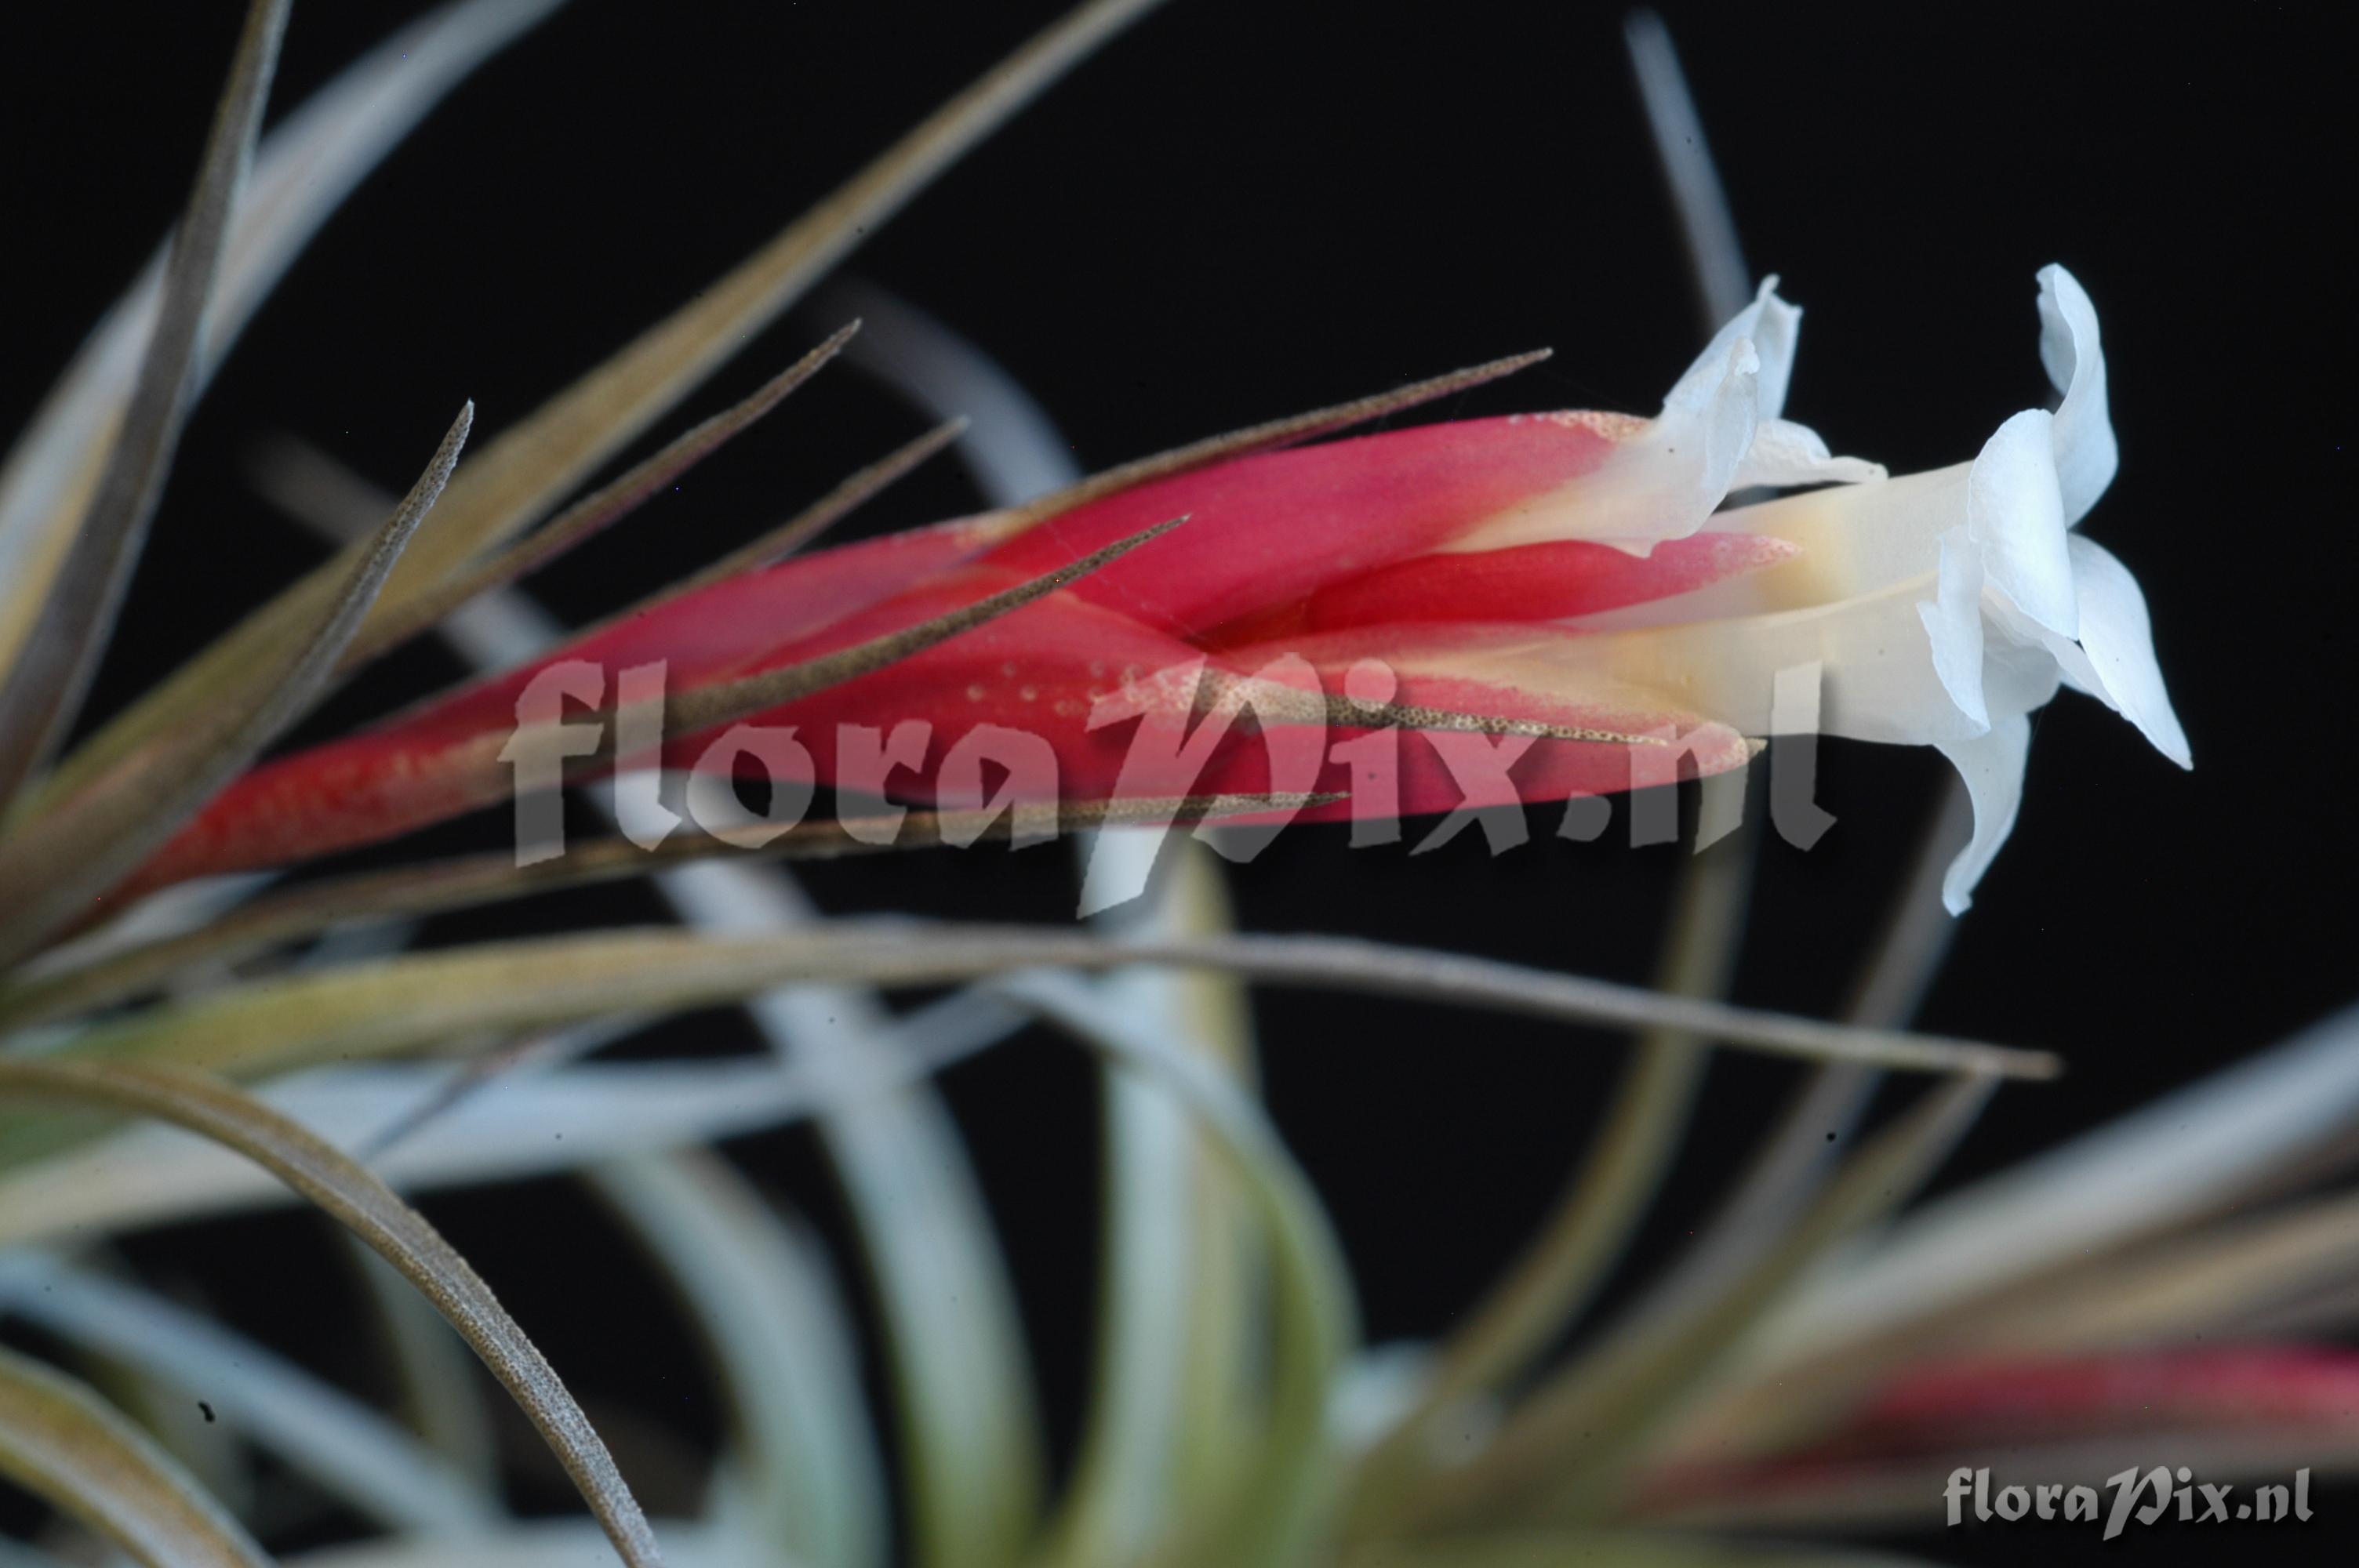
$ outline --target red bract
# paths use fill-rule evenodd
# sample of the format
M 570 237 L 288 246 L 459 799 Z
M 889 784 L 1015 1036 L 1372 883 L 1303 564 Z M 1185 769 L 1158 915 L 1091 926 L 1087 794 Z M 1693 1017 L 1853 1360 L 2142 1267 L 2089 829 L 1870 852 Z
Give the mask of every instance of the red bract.
M 981 518 L 797 557 L 669 600 L 382 727 L 260 766 L 224 792 L 139 879 L 139 886 L 308 856 L 397 834 L 497 798 L 483 788 L 482 757 L 516 727 L 518 697 L 543 669 L 585 660 L 607 674 L 663 660 L 670 692 L 790 665 L 908 627 L 1038 576 L 1173 515 L 1190 522 L 1067 589 L 881 670 L 757 717 L 764 727 L 792 726 L 819 783 L 843 784 L 841 726 L 929 725 L 923 762 L 891 776 L 892 794 L 919 803 L 939 798 L 940 760 L 984 725 L 1037 737 L 1055 760 L 1056 793 L 1068 801 L 1288 790 L 1351 793 L 1353 768 L 1325 747 L 1357 737 L 1306 708 L 1226 729 L 1202 758 L 1180 750 L 1203 709 L 1255 676 L 1299 694 L 1310 686 L 1406 710 L 1397 797 L 1362 805 L 1401 815 L 1610 792 L 1675 777 L 1681 758 L 1704 773 L 1738 765 L 1750 752 L 1742 737 L 1657 692 L 1603 679 L 1543 678 L 1521 655 L 1561 617 L 1673 595 L 1784 557 L 1792 546 L 1726 534 L 1669 540 L 1648 555 L 1572 539 L 1459 554 L 1453 544 L 1521 526 L 1521 514 L 1577 508 L 1584 481 L 1606 467 L 1623 436 L 1649 423 L 1603 416 L 1551 416 L 1446 423 L 1248 458 L 1136 486 L 994 543 L 995 521 Z M 667 764 L 690 766 L 711 737 L 685 736 L 669 747 Z
M 2238 1345 L 2212 1348 L 2182 1348 L 2036 1358 L 1996 1357 L 1940 1363 L 1906 1370 L 1888 1383 L 1857 1412 L 1851 1435 L 1899 1447 L 1997 1434 L 2017 1439 L 2130 1426 L 2169 1430 L 2270 1423 L 2348 1424 L 2359 1401 L 2359 1356 L 2337 1346 Z
M 1998 1454 L 2019 1465 L 2038 1463 L 2037 1454 L 2151 1450 L 2145 1462 L 2160 1463 L 2180 1453 L 2201 1454 L 2258 1433 L 2288 1443 L 2346 1441 L 2359 1400 L 2359 1354 L 2336 1346 L 2244 1344 L 2201 1348 L 2180 1346 L 2048 1357 L 1973 1357 L 1903 1368 L 1868 1396 L 1838 1427 L 1806 1446 L 1730 1464 L 1693 1461 L 1675 1464 L 1647 1477 L 1635 1495 L 1634 1511 L 1651 1516 L 1715 1509 L 1776 1509 L 1782 1502 L 1833 1498 L 1866 1489 L 1877 1470 L 1982 1462 Z

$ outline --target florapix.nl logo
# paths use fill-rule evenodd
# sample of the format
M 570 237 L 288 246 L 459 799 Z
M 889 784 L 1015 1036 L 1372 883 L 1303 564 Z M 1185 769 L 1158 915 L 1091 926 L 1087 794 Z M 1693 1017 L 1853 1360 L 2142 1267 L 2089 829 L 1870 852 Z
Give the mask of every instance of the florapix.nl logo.
M 1349 820 L 1353 847 L 1402 841 L 1404 774 L 1446 782 L 1448 796 L 1410 852 L 1426 853 L 1476 827 L 1497 856 L 1530 839 L 1516 765 L 1543 741 L 1611 748 L 1625 775 L 1613 779 L 1634 845 L 1665 843 L 1678 837 L 1678 806 L 1664 786 L 1701 769 L 1700 729 L 1598 735 L 1506 721 L 1445 727 L 1451 717 L 1396 707 L 1397 674 L 1373 658 L 1353 665 L 1332 693 L 1307 662 L 1288 655 L 1243 678 L 1211 674 L 1201 661 L 1153 672 L 1130 672 L 1090 705 L 1082 730 L 1105 735 L 1115 757 L 1093 790 L 1076 790 L 1068 775 L 1071 739 L 994 722 L 942 736 L 928 719 L 810 726 L 738 722 L 703 735 L 669 709 L 663 660 L 610 672 L 592 660 L 563 660 L 538 671 L 516 697 L 514 728 L 498 755 L 512 768 L 517 865 L 534 865 L 565 854 L 564 787 L 610 772 L 610 812 L 629 841 L 652 852 L 685 823 L 736 849 L 761 849 L 801 825 L 822 781 L 861 808 L 841 817 L 848 837 L 882 847 L 897 841 L 909 816 L 894 799 L 928 799 L 941 842 L 965 848 L 991 835 L 1021 849 L 1059 836 L 1061 804 L 1095 794 L 1125 809 L 1108 820 L 1161 834 L 1191 816 L 1209 843 L 1234 861 L 1249 861 L 1308 808 L 1332 806 Z M 1784 739 L 1770 761 L 1769 817 L 1786 841 L 1807 849 L 1835 820 L 1814 800 L 1820 665 L 1779 672 L 1770 732 Z M 1741 771 L 1705 776 L 1694 845 L 1700 850 L 1737 827 L 1745 807 Z M 1200 783 L 1218 754 L 1236 746 L 1261 748 L 1267 788 L 1249 796 L 1202 794 Z M 1136 856 L 1103 873 L 1094 855 L 1083 880 L 1083 915 L 1127 902 L 1145 891 Z M 1582 791 L 1563 798 L 1556 836 L 1586 842 L 1603 837 L 1613 818 L 1610 795 Z M 750 778 L 767 805 L 756 810 L 738 785 Z
M 2129 1468 L 2105 1478 L 2104 1498 L 2094 1486 L 2057 1482 L 2007 1482 L 1994 1486 L 1990 1468 L 1959 1467 L 1949 1474 L 1944 1490 L 1947 1526 L 2032 1521 L 2103 1524 L 2102 1540 L 2120 1537 L 2131 1522 L 2150 1527 L 2169 1518 L 2186 1524 L 2308 1522 L 2311 1518 L 2309 1467 L 2296 1470 L 2290 1482 L 2265 1484 L 2242 1491 L 2234 1484 L 2200 1481 L 2189 1466 L 2157 1465 L 2148 1469 Z

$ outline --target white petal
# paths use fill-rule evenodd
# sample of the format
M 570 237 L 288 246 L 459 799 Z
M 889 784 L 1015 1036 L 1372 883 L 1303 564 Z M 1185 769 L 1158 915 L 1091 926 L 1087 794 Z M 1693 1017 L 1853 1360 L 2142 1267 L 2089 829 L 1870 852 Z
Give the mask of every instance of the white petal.
M 1522 532 L 1542 526 L 1546 533 L 1508 538 L 1486 528 L 1455 543 L 1451 548 L 1495 548 L 1541 538 L 1585 538 L 1644 555 L 1659 540 L 1689 536 L 1698 530 L 1730 492 L 1760 419 L 1778 411 L 1790 369 L 1800 312 L 1774 295 L 1775 276 L 1765 281 L 1754 302 L 1723 325 L 1667 395 L 1660 413 L 1643 431 L 1620 444 L 1596 471 L 1570 488 L 1571 508 L 1545 508 L 1528 517 Z
M 2191 749 L 2172 708 L 2153 648 L 2149 617 L 2141 590 L 2128 569 L 2103 547 L 2075 534 L 2070 543 L 2079 597 L 2080 644 L 2086 656 L 2080 669 L 2069 669 L 2077 681 L 2134 724 L 2156 748 L 2183 768 L 2191 768 Z
M 1661 540 L 1689 536 L 1701 528 L 1730 490 L 1756 427 L 1758 358 L 1751 340 L 1723 333 L 1674 388 L 1660 415 L 1614 449 L 1594 471 L 1568 484 L 1539 503 L 1512 509 L 1453 539 L 1442 548 L 1451 553 L 1486 551 L 1546 541 L 1589 540 L 1643 556 Z
M 1801 312 L 1775 295 L 1776 277 L 1765 281 L 1756 299 L 1723 326 L 1670 390 L 1658 416 L 1617 446 L 1596 470 L 1538 503 L 1520 506 L 1467 531 L 1441 547 L 1447 553 L 1486 551 L 1540 542 L 1587 539 L 1644 557 L 1662 540 L 1687 537 L 1702 528 L 1734 487 L 1867 481 L 1886 477 L 1879 465 L 1831 456 L 1823 440 L 1809 428 L 1777 419 L 1790 375 Z
M 1720 511 L 1708 522 L 1707 530 L 1777 537 L 1799 547 L 1799 559 L 1771 573 L 1731 579 L 1742 583 L 1777 578 L 1777 594 L 1753 606 L 1756 609 L 1792 609 L 1853 598 L 1930 574 L 1940 564 L 1941 537 L 1966 522 L 1966 490 L 1972 464 L 1960 463 L 1945 469 L 1902 475 L 1878 481 L 1826 488 Z
M 2021 713 L 1998 717 L 1987 734 L 1969 739 L 1936 742 L 1939 750 L 1951 762 L 1967 788 L 1973 806 L 1974 827 L 1971 844 L 1954 860 L 1944 877 L 1943 903 L 1952 915 L 1962 914 L 1972 904 L 1972 892 L 2013 828 L 2019 809 L 2030 731 L 2029 719 Z
M 2118 465 L 2118 448 L 2110 424 L 2106 373 L 2093 306 L 2077 280 L 2060 265 L 2051 264 L 2039 272 L 2040 357 L 2050 380 L 2062 396 L 2053 427 L 2054 451 L 2067 523 L 2075 523 L 2087 513 L 2112 481 Z
M 1938 594 L 1936 574 L 1930 572 L 1854 599 L 1799 610 L 1623 630 L 1582 630 L 1549 637 L 1543 656 L 1589 683 L 1603 678 L 1661 694 L 1753 736 L 1773 732 L 1777 672 L 1818 664 L 1824 682 L 1819 721 L 1820 733 L 1876 742 L 1917 745 L 1979 735 L 1989 720 L 1966 715 L 1937 670 L 1919 605 Z M 2055 662 L 2040 648 L 2021 663 L 1994 660 L 1986 648 L 1982 687 L 1986 712 L 1993 716 L 2027 711 L 2049 699 L 2059 683 Z
M 1966 525 L 1970 537 L 1981 547 L 1988 585 L 2003 592 L 2027 619 L 2062 637 L 2077 636 L 2077 607 L 2063 505 L 2050 436 L 2053 417 L 2043 410 L 2027 410 L 2010 418 L 1987 441 L 1973 465 L 1967 484 Z
M 1993 635 L 1990 612 L 1994 600 L 1986 595 L 1983 688 L 1989 711 L 1995 714 L 2026 713 L 2046 705 L 2071 676 L 2053 650 L 2059 646 L 2079 656 L 2077 645 L 2054 638 L 2051 644 L 2038 643 L 2022 643 L 2006 637 Z
M 1935 672 L 1961 714 L 1979 729 L 1988 729 L 1989 719 L 1984 687 L 1984 643 L 1983 608 L 1984 574 L 1981 555 L 1962 527 L 1944 534 L 1940 541 L 1940 561 L 1935 599 L 1919 603 L 1918 611 L 1930 642 Z
M 1754 302 L 1722 330 L 1722 336 L 1744 336 L 1753 342 L 1759 360 L 1757 409 L 1762 420 L 1775 419 L 1782 413 L 1798 345 L 1801 309 L 1777 297 L 1775 291 L 1779 279 L 1774 273 L 1763 280 Z
M 1776 297 L 1777 276 L 1765 278 L 1754 300 L 1723 325 L 1665 397 L 1664 410 L 1701 408 L 1719 394 L 1731 350 L 1741 341 L 1750 344 L 1758 362 L 1753 367 L 1758 378 L 1758 414 L 1767 419 L 1780 414 L 1798 340 L 1800 309 Z
M 1776 418 L 1765 418 L 1757 425 L 1751 446 L 1734 476 L 1732 488 L 1788 487 L 1831 482 L 1859 483 L 1885 480 L 1887 474 L 1882 465 L 1854 458 L 1832 456 L 1823 438 L 1808 427 Z

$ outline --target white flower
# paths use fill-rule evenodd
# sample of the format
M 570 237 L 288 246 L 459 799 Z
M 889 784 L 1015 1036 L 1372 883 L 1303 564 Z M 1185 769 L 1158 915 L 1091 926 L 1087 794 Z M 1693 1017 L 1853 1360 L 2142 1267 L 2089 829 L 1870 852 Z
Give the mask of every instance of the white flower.
M 1644 557 L 1656 544 L 1701 531 L 1733 490 L 1882 481 L 1886 470 L 1875 463 L 1833 456 L 1814 430 L 1781 418 L 1802 311 L 1776 295 L 1777 277 L 1766 278 L 1754 301 L 1722 328 L 1666 396 L 1661 413 L 1648 421 L 1602 416 L 1615 427 L 1616 445 L 1603 465 L 1547 501 L 1509 511 L 1451 540 L 1439 553 L 1473 553 L 1541 542 L 1592 540 Z
M 1528 649 L 1568 679 L 1612 678 L 1675 696 L 1749 734 L 1776 733 L 1782 727 L 1773 699 L 1777 672 L 1819 664 L 1823 686 L 1818 731 L 1874 741 L 1937 746 L 1955 765 L 1974 800 L 1975 836 L 1944 881 L 1947 906 L 1960 913 L 2017 816 L 2032 712 L 2065 684 L 2104 700 L 2183 768 L 2192 762 L 2154 654 L 2146 604 L 2134 579 L 2114 557 L 2073 530 L 2113 478 L 2117 460 L 2095 313 L 2082 287 L 2060 265 L 2039 273 L 2040 358 L 2062 399 L 2056 409 L 2021 412 L 2004 423 L 1970 464 L 1891 479 L 1826 453 L 1815 435 L 1775 418 L 1791 351 L 1793 314 L 1768 292 L 1714 342 L 1726 371 L 1716 396 L 1690 396 L 1705 361 L 1676 390 L 1658 427 L 1673 424 L 1672 404 L 1682 404 L 1708 438 L 1740 390 L 1745 355 L 1727 345 L 1755 330 L 1778 351 L 1759 351 L 1754 394 L 1765 413 L 1744 461 L 1712 456 L 1703 477 L 1733 486 L 1843 479 L 1854 482 L 1716 513 L 1700 524 L 1709 531 L 1772 536 L 1798 547 L 1783 563 L 1690 593 L 1568 623 L 1583 633 Z M 1643 549 L 1679 532 L 1675 524 L 1608 541 Z M 1807 438 L 1797 462 L 1778 470 L 1757 454 Z M 1651 515 L 1660 518 L 1667 487 L 1658 474 Z

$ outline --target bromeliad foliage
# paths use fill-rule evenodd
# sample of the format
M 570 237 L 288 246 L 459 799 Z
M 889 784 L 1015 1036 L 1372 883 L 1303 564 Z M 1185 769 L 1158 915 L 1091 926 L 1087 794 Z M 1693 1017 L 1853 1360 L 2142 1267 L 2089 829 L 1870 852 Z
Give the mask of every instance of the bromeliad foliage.
M 810 535 L 956 435 L 948 426 L 860 471 L 788 525 L 597 629 L 543 636 L 507 585 L 627 512 L 810 379 L 852 331 L 569 507 L 558 505 L 962 150 L 1148 5 L 1095 0 L 1015 55 L 711 288 L 546 406 L 465 455 L 472 409 L 385 519 L 127 709 L 64 747 L 192 398 L 305 235 L 445 89 L 553 7 L 549 0 L 460 0 L 402 33 L 255 144 L 286 4 L 256 0 L 183 226 L 0 468 L 0 1306 L 167 1388 L 236 1388 L 223 1412 L 246 1444 L 391 1532 L 320 1564 L 578 1562 L 605 1550 L 575 1525 L 509 1518 L 483 1414 L 428 1303 L 527 1412 L 624 1561 L 882 1568 L 896 1533 L 927 1567 L 1718 1561 L 1713 1540 L 1653 1527 L 1849 1522 L 1893 1494 L 1872 1476 L 2037 1437 L 2135 1447 L 2157 1408 L 2234 1456 L 2256 1433 L 2349 1453 L 2347 1357 L 2241 1348 L 2190 1359 L 2172 1346 L 2255 1307 L 2307 1299 L 2332 1202 L 2252 1232 L 2213 1224 L 2217 1198 L 2334 1145 L 2359 1102 L 2342 1041 L 2288 1048 L 2197 1107 L 2165 1108 L 2172 1175 L 2109 1207 L 2106 1162 L 2156 1164 L 2151 1127 L 2101 1138 L 2099 1164 L 2040 1173 L 2064 1215 L 1991 1262 L 2008 1192 L 1966 1194 L 1863 1257 L 1837 1250 L 1895 1213 L 2004 1076 L 2052 1073 L 2042 1054 L 1777 1015 L 1450 954 L 1226 932 L 1207 863 L 1190 860 L 1134 925 L 1062 929 L 817 920 L 778 862 L 1022 835 L 1021 804 L 1112 836 L 1140 821 L 1398 816 L 1608 794 L 1744 766 L 1766 735 L 1806 731 L 1942 748 L 1974 790 L 1978 830 L 1945 888 L 1957 909 L 2012 820 L 2028 714 L 2065 682 L 2102 697 L 2184 763 L 2134 581 L 2075 532 L 2114 466 L 2093 309 L 2060 268 L 2041 274 L 2042 357 L 2063 401 L 2008 421 L 1969 465 L 1895 480 L 1781 418 L 1799 315 L 1765 284 L 1647 418 L 1587 411 L 1445 423 L 1302 445 L 1520 367 L 1531 355 L 1202 443 L 932 528 L 799 555 Z M 1430 1363 L 1360 1353 L 1347 1276 L 1314 1192 L 1254 1097 L 1241 980 L 1351 988 L 1942 1076 L 1733 1271 L 1543 1372 L 1534 1335 L 1444 1346 Z M 711 1348 L 734 1421 L 702 1507 L 652 1527 L 603 1442 L 517 1322 L 399 1191 L 554 1172 L 584 1175 L 671 1282 Z M 1040 1021 L 1096 1054 L 1109 1080 L 1106 1313 L 1082 1462 L 1051 1507 L 1016 1311 L 984 1203 L 927 1073 Z M 712 767 L 711 737 L 791 725 L 809 780 L 925 807 L 802 824 L 748 857 L 716 840 L 601 839 L 533 867 L 499 855 L 271 887 L 255 874 L 501 801 L 517 743 L 556 741 L 574 771 Z M 301 1197 L 392 1266 L 369 1276 L 415 1424 L 395 1422 L 82 1256 L 114 1233 Z M 0 1352 L 0 1474 L 147 1564 L 266 1561 L 180 1454 L 60 1368 Z M 873 1279 L 901 1463 L 888 1483 L 831 1254 L 704 1143 L 809 1116 L 820 1124 Z M 356 959 L 314 938 L 592 881 L 643 874 L 700 930 L 597 932 Z M 496 599 L 502 671 L 347 738 L 256 763 L 334 680 L 386 648 Z M 645 1015 L 746 1002 L 775 1060 L 585 1061 Z M 2169 1259 L 2132 1300 L 2093 1301 L 2088 1259 L 2176 1247 L 2212 1289 L 2191 1301 Z M 966 988 L 897 1020 L 877 988 Z M 987 804 L 980 791 L 979 740 L 1011 781 Z M 551 688 L 592 713 L 524 715 Z

